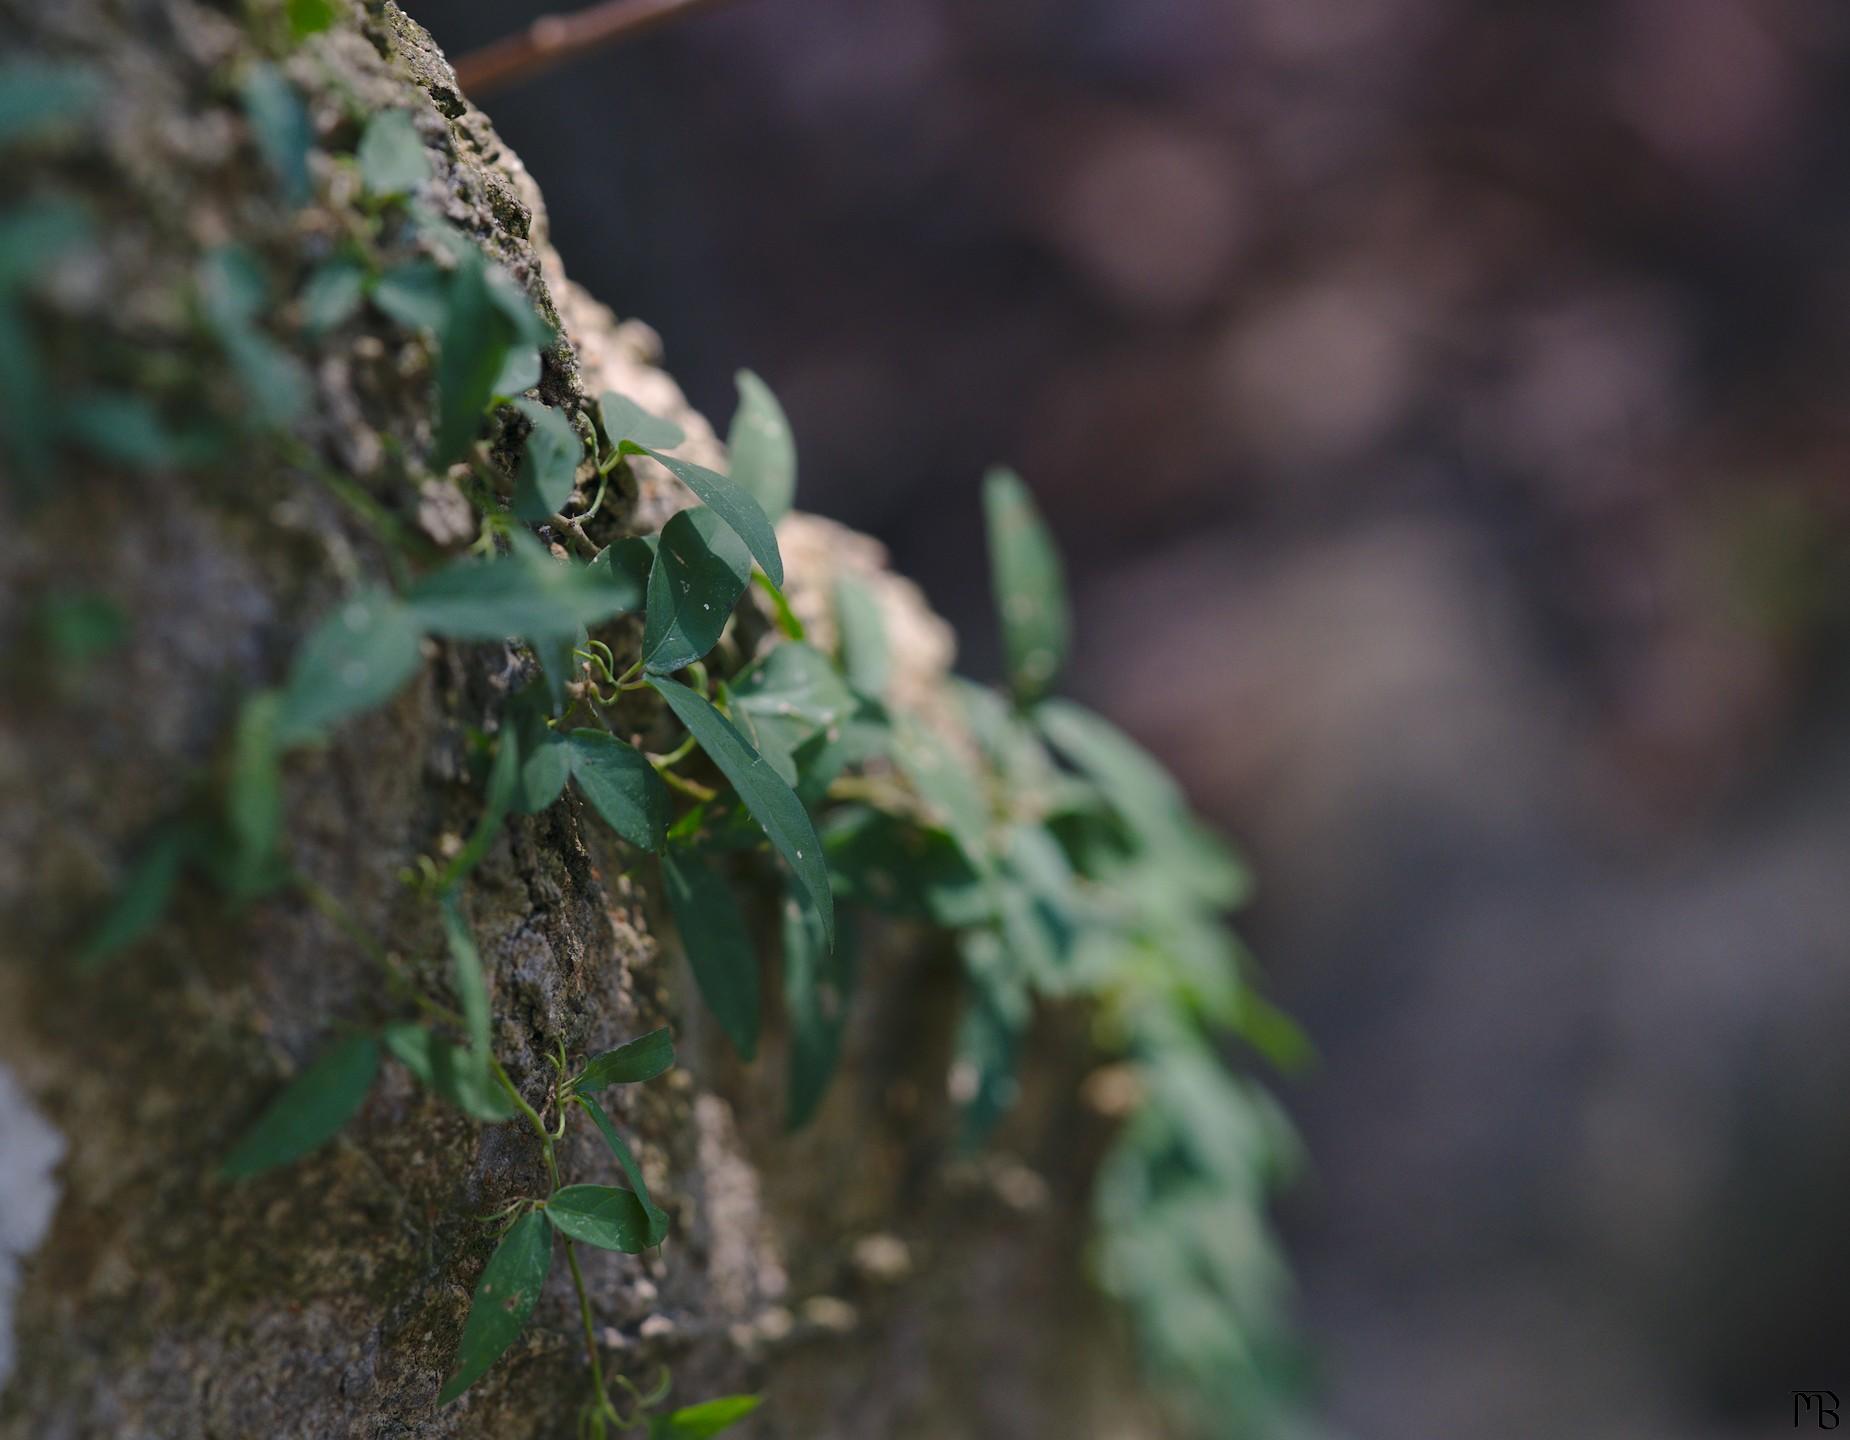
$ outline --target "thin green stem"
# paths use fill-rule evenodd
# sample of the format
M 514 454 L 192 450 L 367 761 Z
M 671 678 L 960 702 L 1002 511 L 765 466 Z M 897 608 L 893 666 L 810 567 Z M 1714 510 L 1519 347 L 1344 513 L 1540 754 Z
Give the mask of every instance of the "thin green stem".
M 612 1420 L 620 1421 L 620 1416 L 616 1415 L 607 1395 L 588 1293 L 573 1241 L 566 1237 L 565 1248 L 579 1306 L 588 1359 L 599 1409 Z
M 492 1072 L 499 1083 L 541 1139 L 543 1156 L 547 1169 L 552 1190 L 556 1191 L 561 1183 L 555 1154 L 552 1134 L 538 1113 L 523 1097 L 498 1059 L 491 1055 L 489 1061 Z

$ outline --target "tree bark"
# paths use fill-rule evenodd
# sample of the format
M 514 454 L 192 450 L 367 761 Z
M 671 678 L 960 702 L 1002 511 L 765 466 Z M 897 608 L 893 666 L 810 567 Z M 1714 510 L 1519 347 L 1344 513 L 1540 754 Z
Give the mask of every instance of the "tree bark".
M 538 1147 L 519 1126 L 476 1127 L 391 1067 L 340 1139 L 291 1168 L 236 1185 L 217 1178 L 217 1162 L 267 1100 L 343 1028 L 393 1014 L 375 961 L 292 890 L 237 912 L 190 882 L 153 935 L 95 980 L 74 977 L 68 960 L 145 836 L 219 763 L 240 696 L 280 681 L 299 639 L 349 590 L 387 574 L 385 551 L 318 473 L 330 468 L 429 537 L 443 537 L 460 497 L 443 478 L 416 484 L 396 457 L 417 452 L 433 423 L 427 351 L 381 323 L 314 340 L 280 301 L 263 323 L 309 367 L 314 399 L 285 442 L 262 438 L 206 468 L 130 470 L 67 455 L 36 499 L 17 486 L 0 539 L 0 630 L 7 652 L 0 746 L 0 1305 L 14 1338 L 0 1437 L 568 1436 L 587 1371 L 575 1302 L 562 1264 L 517 1346 L 459 1402 L 435 1408 L 493 1231 L 478 1218 L 545 1186 Z M 1089 1173 L 1103 1137 L 1075 1098 L 1085 1050 L 1070 1020 L 1042 1025 L 1016 1111 L 988 1152 L 960 1160 L 944 1083 L 957 971 L 926 935 L 893 923 L 863 937 L 862 984 L 840 1075 L 809 1130 L 782 1134 L 782 1056 L 774 1022 L 757 1064 L 739 1065 L 694 1002 L 646 875 L 626 872 L 570 801 L 505 824 L 469 886 L 469 915 L 491 977 L 497 1052 L 530 1099 L 543 1091 L 554 1041 L 582 1054 L 671 1023 L 682 1067 L 614 1100 L 674 1229 L 659 1253 L 584 1256 L 605 1365 L 646 1389 L 666 1364 L 679 1402 L 762 1388 L 768 1404 L 739 1434 L 790 1437 L 1129 1436 L 1154 1430 L 1080 1264 Z M 571 288 L 547 244 L 538 196 L 424 32 L 391 4 L 340 3 L 334 27 L 290 49 L 278 5 L 239 20 L 196 0 L 0 0 L 7 34 L 106 78 L 93 135 L 12 158 L 20 193 L 68 191 L 97 217 L 95 255 L 60 272 L 35 320 L 59 386 L 103 369 L 235 413 L 238 375 L 198 332 L 191 281 L 206 249 L 235 241 L 262 258 L 276 295 L 288 295 L 356 215 L 351 176 L 327 157 L 350 151 L 365 114 L 394 105 L 412 111 L 436 172 L 427 199 L 512 273 L 563 331 L 541 389 L 557 405 L 613 387 L 685 424 L 693 458 L 721 451 L 655 361 L 653 337 Z M 509 684 L 513 658 L 500 646 L 443 646 L 405 694 L 286 766 L 289 863 L 348 907 L 365 932 L 441 990 L 443 939 L 399 875 L 468 832 L 481 801 L 467 770 L 468 738 Z M 833 567 L 876 576 L 901 661 L 894 702 L 927 707 L 951 660 L 947 633 L 866 541 L 797 515 L 784 528 L 793 603 L 821 626 Z M 287 52 L 281 63 L 316 121 L 315 200 L 299 208 L 280 198 L 234 97 L 245 66 Z M 129 621 L 126 644 L 80 667 L 49 658 L 39 639 L 47 603 L 73 591 L 105 596 Z M 682 501 L 663 471 L 646 463 L 615 509 L 624 528 L 646 531 Z M 612 1181 L 610 1161 L 579 1126 L 561 1161 L 574 1178 Z M 773 935 L 771 888 L 759 886 L 760 934 Z M 594 164 L 592 136 L 557 139 Z

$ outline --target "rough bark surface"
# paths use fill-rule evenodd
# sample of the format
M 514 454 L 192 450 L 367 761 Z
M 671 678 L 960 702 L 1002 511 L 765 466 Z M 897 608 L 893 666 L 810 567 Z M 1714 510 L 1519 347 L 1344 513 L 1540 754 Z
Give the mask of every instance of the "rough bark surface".
M 426 1097 L 393 1065 L 344 1136 L 303 1163 L 240 1186 L 215 1178 L 215 1163 L 263 1103 L 341 1027 L 392 1015 L 377 968 L 322 915 L 286 893 L 232 915 L 210 891 L 185 887 L 168 922 L 97 981 L 73 980 L 67 959 L 144 835 L 218 760 L 240 695 L 278 681 L 299 638 L 355 583 L 384 575 L 384 554 L 313 472 L 331 466 L 442 541 L 461 499 L 443 480 L 406 506 L 401 453 L 416 453 L 432 425 L 427 347 L 381 323 L 312 342 L 281 301 L 265 324 L 311 367 L 315 399 L 288 447 L 266 442 L 204 473 L 123 473 L 71 463 L 49 496 L 0 525 L 0 628 L 8 658 L 0 716 L 0 1097 L 12 1096 L 1 1138 L 0 1311 L 17 1254 L 12 1372 L 0 1397 L 0 1437 L 558 1436 L 571 1433 L 586 1368 L 568 1276 L 559 1264 L 525 1337 L 462 1401 L 434 1409 L 492 1232 L 476 1218 L 544 1185 L 538 1150 L 518 1126 L 478 1128 Z M 955 1160 L 943 1086 L 956 972 L 926 937 L 895 926 L 865 939 L 862 992 L 842 1071 L 816 1124 L 796 1138 L 782 1134 L 782 1053 L 774 1030 L 756 1066 L 740 1067 L 689 998 L 644 876 L 624 875 L 571 801 L 505 825 L 469 887 L 469 913 L 492 978 L 497 1051 L 529 1095 L 543 1089 L 548 1045 L 587 1053 L 665 1022 L 677 1027 L 684 1068 L 612 1098 L 675 1228 L 654 1256 L 585 1256 L 606 1364 L 646 1386 L 667 1363 L 682 1401 L 761 1387 L 769 1403 L 742 1436 L 1133 1436 L 1149 1428 L 1078 1262 L 1095 1131 L 1073 1098 L 1084 1046 L 1057 1020 L 1027 1067 L 1022 1105 L 986 1157 Z M 192 0 L 6 0 L 0 11 L 8 35 L 100 68 L 108 83 L 97 137 L 48 172 L 99 215 L 98 255 L 53 286 L 46 325 L 78 369 L 91 348 L 185 362 L 201 407 L 236 410 L 235 376 L 197 335 L 187 296 L 202 251 L 235 240 L 261 256 L 284 297 L 341 230 L 354 182 L 329 156 L 350 151 L 364 114 L 391 105 L 411 110 L 437 173 L 427 199 L 506 267 L 563 328 L 541 390 L 556 405 L 614 386 L 688 427 L 690 457 L 717 459 L 719 443 L 656 364 L 655 338 L 573 289 L 546 244 L 538 196 L 424 33 L 391 4 L 353 5 L 283 62 L 317 125 L 316 202 L 297 210 L 278 200 L 233 97 L 272 12 L 238 15 Z M 398 877 L 474 823 L 465 735 L 513 680 L 514 658 L 497 646 L 443 647 L 408 692 L 287 765 L 289 858 L 443 992 L 436 916 Z M 925 707 L 951 656 L 949 636 L 868 542 L 794 516 L 784 531 L 795 605 L 821 623 L 829 566 L 855 566 L 878 579 L 900 660 L 893 700 Z M 107 595 L 132 622 L 128 646 L 53 683 L 32 662 L 35 606 L 62 587 Z M 682 502 L 663 471 L 640 466 L 612 524 L 644 531 Z M 614 1178 L 593 1136 L 577 1132 L 561 1162 L 578 1179 Z

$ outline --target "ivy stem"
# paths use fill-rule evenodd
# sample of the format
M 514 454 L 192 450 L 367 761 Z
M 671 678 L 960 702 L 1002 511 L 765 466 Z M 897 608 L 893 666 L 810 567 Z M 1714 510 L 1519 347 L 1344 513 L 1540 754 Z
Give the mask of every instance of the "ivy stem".
M 560 1178 L 554 1151 L 553 1136 L 538 1113 L 522 1096 L 498 1058 L 491 1055 L 488 1060 L 494 1076 L 541 1139 L 543 1156 L 553 1192 L 560 1188 Z
M 619 1420 L 608 1398 L 596 1337 L 588 1293 L 573 1241 L 566 1237 L 564 1244 L 580 1310 L 581 1321 L 585 1337 L 586 1351 L 599 1408 L 612 1420 Z
M 667 785 L 694 799 L 701 801 L 711 801 L 717 798 L 718 792 L 711 788 L 681 776 L 671 769 L 665 767 L 664 763 L 650 757 L 656 772 Z

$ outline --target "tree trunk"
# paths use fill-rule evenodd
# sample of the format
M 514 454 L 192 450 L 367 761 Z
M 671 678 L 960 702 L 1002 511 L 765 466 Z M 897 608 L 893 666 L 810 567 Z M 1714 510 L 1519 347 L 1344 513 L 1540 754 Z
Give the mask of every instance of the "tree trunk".
M 588 1366 L 569 1276 L 557 1265 L 524 1336 L 462 1400 L 435 1406 L 494 1230 L 480 1219 L 546 1183 L 530 1132 L 463 1120 L 390 1065 L 354 1123 L 302 1163 L 240 1184 L 217 1178 L 219 1160 L 265 1102 L 343 1029 L 394 1015 L 376 960 L 298 890 L 279 890 L 239 911 L 190 879 L 149 938 L 90 979 L 69 962 L 146 836 L 216 772 L 241 696 L 279 682 L 301 637 L 353 588 L 386 576 L 386 552 L 362 519 L 366 497 L 434 542 L 453 542 L 460 496 L 451 482 L 407 477 L 433 425 L 428 348 L 382 322 L 349 324 L 318 340 L 282 300 L 259 323 L 306 366 L 312 398 L 285 435 L 243 430 L 232 452 L 189 467 L 90 460 L 68 446 L 36 481 L 17 469 L 0 541 L 0 625 L 6 668 L 0 750 L 0 1336 L 12 1335 L 0 1437 L 570 1435 Z M 612 1098 L 674 1229 L 647 1257 L 585 1252 L 603 1364 L 647 1389 L 668 1365 L 678 1402 L 761 1389 L 768 1403 L 741 1436 L 1131 1436 L 1153 1428 L 1080 1267 L 1087 1181 L 1102 1137 L 1074 1099 L 1084 1050 L 1071 1023 L 1043 1025 L 1015 1113 L 982 1157 L 958 1160 L 945 1079 L 957 971 L 927 936 L 894 923 L 862 938 L 862 986 L 838 1079 L 811 1128 L 783 1134 L 782 1052 L 774 1021 L 757 1064 L 741 1066 L 690 997 L 647 873 L 625 874 L 574 801 L 502 825 L 468 889 L 468 914 L 491 979 L 496 1051 L 530 1099 L 544 1092 L 551 1046 L 588 1054 L 664 1023 L 676 1029 L 681 1067 Z M 94 125 L 1 155 L 9 200 L 59 191 L 89 208 L 94 238 L 32 301 L 31 330 L 55 394 L 106 382 L 157 395 L 169 420 L 236 421 L 248 377 L 200 325 L 195 275 L 206 251 L 233 242 L 259 258 L 273 297 L 297 295 L 311 264 L 366 220 L 346 161 L 367 113 L 410 110 L 435 174 L 425 198 L 511 272 L 562 331 L 540 390 L 555 405 L 614 388 L 684 424 L 694 457 L 719 445 L 655 362 L 653 337 L 574 291 L 547 245 L 538 196 L 423 31 L 390 4 L 339 2 L 331 29 L 292 45 L 281 5 L 253 3 L 242 20 L 199 0 L 0 0 L 7 35 L 104 76 Z M 399 878 L 468 833 L 481 806 L 468 749 L 515 664 L 505 647 L 443 645 L 404 694 L 286 764 L 287 861 L 440 993 L 445 961 L 436 916 Z M 287 201 L 237 98 L 252 65 L 269 56 L 307 100 L 316 131 L 312 201 Z M 832 569 L 880 570 L 873 544 L 797 515 L 783 528 L 794 604 L 822 624 Z M 896 701 L 927 706 L 950 661 L 946 633 L 903 582 L 877 579 L 899 654 Z M 679 502 L 664 472 L 645 464 L 613 509 L 623 528 L 646 531 Z M 127 621 L 123 644 L 87 657 L 56 628 L 100 596 Z M 616 1178 L 595 1137 L 578 1126 L 560 1159 L 575 1178 Z M 586 165 L 622 137 L 558 136 Z

